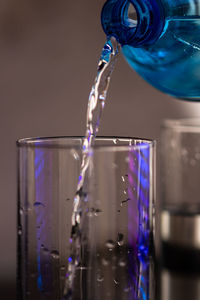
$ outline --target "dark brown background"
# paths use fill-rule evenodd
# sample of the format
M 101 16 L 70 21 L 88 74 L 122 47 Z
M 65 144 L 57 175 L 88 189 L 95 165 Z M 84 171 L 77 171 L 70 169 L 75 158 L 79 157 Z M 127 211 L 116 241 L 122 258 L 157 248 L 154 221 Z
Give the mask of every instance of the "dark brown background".
M 100 13 L 104 0 L 98 0 L 28 0 L 0 0 L 0 97 L 1 101 L 0 120 L 1 141 L 0 150 L 1 163 L 0 167 L 1 199 L 0 222 L 0 285 L 15 281 L 16 231 L 16 152 L 15 141 L 20 137 L 59 135 L 83 135 L 88 94 L 95 75 L 98 58 L 105 39 L 100 23 Z M 121 56 L 113 75 L 99 135 L 118 135 L 146 137 L 159 139 L 160 122 L 163 118 L 198 115 L 200 114 L 200 104 L 190 103 L 176 100 L 160 93 L 143 81 L 127 64 Z M 7 295 L 4 299 L 11 299 L 11 291 L 7 291 Z

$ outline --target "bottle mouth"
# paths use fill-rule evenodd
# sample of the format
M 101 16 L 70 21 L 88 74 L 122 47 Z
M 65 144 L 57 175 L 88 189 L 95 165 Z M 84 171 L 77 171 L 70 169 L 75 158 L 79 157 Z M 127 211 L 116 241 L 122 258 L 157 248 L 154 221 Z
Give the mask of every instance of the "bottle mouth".
M 124 13 L 122 13 L 123 15 L 122 20 L 121 20 L 124 26 L 131 29 L 131 28 L 136 29 L 138 22 L 138 13 L 135 6 L 130 2 L 127 1 L 124 6 Z
M 108 37 L 114 36 L 122 46 L 127 45 L 138 46 L 142 44 L 149 44 L 154 42 L 160 35 L 162 31 L 164 24 L 163 12 L 162 7 L 159 0 L 107 0 L 103 7 L 101 16 L 102 26 L 105 32 Z

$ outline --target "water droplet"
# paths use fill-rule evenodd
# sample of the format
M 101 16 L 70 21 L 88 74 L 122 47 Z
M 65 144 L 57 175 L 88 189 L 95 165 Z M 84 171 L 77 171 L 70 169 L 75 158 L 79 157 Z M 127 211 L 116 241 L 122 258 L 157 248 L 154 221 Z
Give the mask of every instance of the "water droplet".
M 90 208 L 87 214 L 88 217 L 93 217 L 94 216 L 94 212 L 95 212 L 94 208 Z
M 182 156 L 187 156 L 188 152 L 187 150 L 183 148 L 181 152 Z
M 119 139 L 113 139 L 113 143 L 116 144 L 118 144 L 119 143 Z
M 101 274 L 97 274 L 97 280 L 98 282 L 102 282 L 104 279 L 104 278 Z
M 76 150 L 72 149 L 71 152 L 71 153 L 75 160 L 79 160 L 80 158 L 80 157 Z
M 60 269 L 61 271 L 65 271 L 66 270 L 65 266 L 61 266 Z
M 102 211 L 103 210 L 92 208 L 90 208 L 87 214 L 89 216 L 87 217 L 99 216 L 99 215 Z
M 123 237 L 124 239 L 124 235 L 122 233 L 118 233 L 117 242 L 118 245 L 121 246 L 124 244 Z
M 59 252 L 56 250 L 52 250 L 50 254 L 51 254 L 51 256 L 55 259 L 59 259 Z
M 112 167 L 113 169 L 117 169 L 118 167 L 119 166 L 115 163 L 112 163 Z
M 132 288 L 129 286 L 125 288 L 124 287 L 124 292 L 129 293 L 127 292 L 131 291 Z
M 103 258 L 102 259 L 102 265 L 107 266 L 109 265 L 109 261 L 107 259 Z
M 34 205 L 34 207 L 45 207 L 45 205 L 43 203 L 39 202 L 35 202 Z
M 120 207 L 121 205 L 121 207 L 129 201 L 132 199 L 128 198 L 125 200 L 121 201 Z
M 120 259 L 118 263 L 119 266 L 121 267 L 125 267 L 126 265 L 126 261 L 122 259 Z
M 114 282 L 117 286 L 119 283 L 120 282 L 116 279 L 113 279 Z
M 96 209 L 94 214 L 96 215 L 94 216 L 99 216 L 100 213 L 102 213 L 102 210 L 98 209 Z
M 106 245 L 107 249 L 108 247 L 111 252 L 114 248 L 115 246 L 115 244 L 112 240 L 108 240 L 105 245 Z

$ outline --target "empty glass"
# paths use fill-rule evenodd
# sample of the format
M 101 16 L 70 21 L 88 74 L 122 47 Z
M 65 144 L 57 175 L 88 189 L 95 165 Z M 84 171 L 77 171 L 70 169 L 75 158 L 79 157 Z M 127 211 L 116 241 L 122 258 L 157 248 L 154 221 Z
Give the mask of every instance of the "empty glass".
M 90 162 L 83 193 L 81 217 L 84 221 L 81 228 L 81 242 L 79 246 L 80 259 L 73 282 L 72 294 L 67 298 L 74 300 L 98 300 L 103 298 L 113 300 L 133 300 L 153 299 L 153 271 L 152 267 L 153 243 L 155 150 L 155 143 L 147 140 L 124 138 L 97 138 L 94 146 L 90 153 Z M 19 172 L 18 181 L 18 299 L 43 299 L 62 300 L 64 287 L 69 275 L 68 264 L 71 258 L 71 233 L 72 225 L 71 220 L 74 198 L 80 170 L 82 138 L 77 137 L 60 137 L 56 138 L 23 139 L 18 141 Z

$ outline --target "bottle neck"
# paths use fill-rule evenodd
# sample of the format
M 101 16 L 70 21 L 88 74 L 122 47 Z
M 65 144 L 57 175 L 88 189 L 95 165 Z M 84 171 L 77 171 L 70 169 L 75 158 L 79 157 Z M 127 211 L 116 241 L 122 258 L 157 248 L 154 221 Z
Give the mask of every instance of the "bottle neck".
M 164 25 L 164 13 L 160 0 L 107 0 L 103 7 L 101 17 L 102 26 L 105 32 L 108 37 L 114 36 L 122 46 L 125 45 L 130 45 L 134 47 L 138 47 L 142 45 L 147 45 L 152 44 L 158 39 L 162 32 Z

